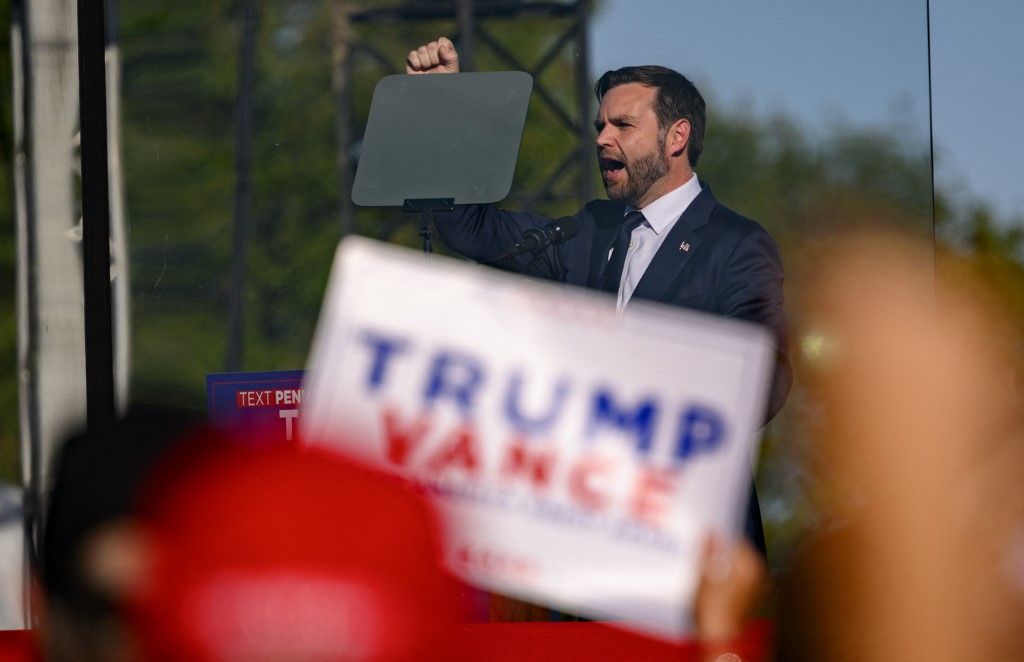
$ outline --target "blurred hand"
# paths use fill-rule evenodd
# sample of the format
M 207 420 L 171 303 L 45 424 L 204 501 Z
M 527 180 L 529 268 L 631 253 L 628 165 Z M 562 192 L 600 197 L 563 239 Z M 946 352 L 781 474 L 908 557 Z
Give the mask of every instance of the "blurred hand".
M 409 53 L 406 60 L 406 74 L 459 73 L 458 54 L 452 42 L 447 37 L 441 37 L 436 40 L 423 45 Z
M 726 543 L 712 535 L 705 541 L 702 571 L 695 602 L 695 616 L 698 638 L 707 659 L 715 659 L 720 655 L 735 653 L 729 649 L 732 641 L 741 634 L 769 586 L 767 566 L 762 556 L 745 540 L 739 540 L 733 543 Z
M 808 447 L 813 449 L 814 491 L 826 497 L 814 507 L 830 524 L 806 538 L 790 568 L 780 602 L 779 660 L 941 660 L 945 662 L 1020 659 L 1024 644 L 1024 612 L 1020 593 L 1011 588 L 1005 573 L 1008 545 L 1024 520 L 1024 418 L 1016 378 L 1021 359 L 1020 315 L 1015 290 L 993 291 L 976 277 L 986 273 L 974 258 L 895 230 L 865 216 L 861 231 L 844 230 L 831 238 L 815 237 L 809 270 L 795 279 L 803 288 L 792 308 L 801 312 L 804 333 L 825 331 L 827 351 L 805 353 Z

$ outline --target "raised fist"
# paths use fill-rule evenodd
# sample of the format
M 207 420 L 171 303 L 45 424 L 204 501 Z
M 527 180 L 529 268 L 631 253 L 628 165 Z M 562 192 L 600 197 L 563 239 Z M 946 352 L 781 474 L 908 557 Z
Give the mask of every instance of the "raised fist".
M 459 69 L 458 54 L 452 42 L 447 37 L 441 37 L 435 41 L 430 42 L 409 53 L 406 60 L 406 73 L 413 74 L 458 73 Z

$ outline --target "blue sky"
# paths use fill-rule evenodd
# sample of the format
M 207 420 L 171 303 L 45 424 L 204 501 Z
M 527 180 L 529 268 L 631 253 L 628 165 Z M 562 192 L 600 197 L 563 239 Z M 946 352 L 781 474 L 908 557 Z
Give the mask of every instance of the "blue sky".
M 797 117 L 811 131 L 827 129 L 832 124 L 882 126 L 894 129 L 909 146 L 928 145 L 928 75 L 926 1 L 861 0 L 789 0 L 765 4 L 750 0 L 602 0 L 591 24 L 592 71 L 597 75 L 607 69 L 630 64 L 658 63 L 675 68 L 691 77 L 714 105 L 761 114 L 785 113 Z M 964 195 L 986 201 L 1003 216 L 1024 216 L 1024 169 L 1019 162 L 1024 150 L 1024 21 L 1024 0 L 979 0 L 973 3 L 931 0 L 931 23 L 934 133 L 938 161 L 937 186 L 962 188 Z

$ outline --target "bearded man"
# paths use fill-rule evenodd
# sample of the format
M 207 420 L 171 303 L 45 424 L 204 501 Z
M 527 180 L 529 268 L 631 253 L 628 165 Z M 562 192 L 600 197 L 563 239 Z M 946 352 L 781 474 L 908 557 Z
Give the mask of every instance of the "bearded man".
M 706 118 L 705 102 L 696 87 L 683 75 L 662 66 L 636 66 L 609 71 L 600 77 L 595 88 L 599 109 L 595 121 L 597 158 L 609 200 L 590 201 L 570 219 L 554 222 L 579 228 L 574 237 L 546 248 L 541 261 L 530 254 L 501 259 L 530 229 L 546 229 L 553 220 L 532 214 L 501 210 L 491 205 L 466 205 L 437 217 L 437 231 L 451 249 L 473 259 L 575 285 L 604 290 L 617 296 L 617 309 L 622 312 L 632 300 L 645 299 L 764 325 L 778 341 L 776 367 L 767 409 L 769 421 L 784 404 L 792 379 L 787 354 L 787 327 L 783 301 L 783 270 L 777 245 L 761 225 L 717 203 L 707 183 L 699 180 L 694 169 L 702 152 Z M 408 53 L 405 70 L 411 74 L 459 72 L 458 55 L 451 41 L 443 37 Z M 765 545 L 755 496 L 747 520 L 747 537 L 763 551 Z

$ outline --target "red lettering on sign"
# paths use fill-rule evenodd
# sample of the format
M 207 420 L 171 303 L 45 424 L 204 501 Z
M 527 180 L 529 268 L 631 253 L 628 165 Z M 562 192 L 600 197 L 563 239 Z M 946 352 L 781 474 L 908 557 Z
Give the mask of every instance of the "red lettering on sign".
M 386 457 L 391 463 L 401 466 L 406 464 L 413 448 L 419 445 L 430 429 L 430 419 L 426 416 L 419 416 L 411 424 L 403 426 L 396 411 L 392 408 L 385 408 L 383 412 L 383 427 Z
M 476 474 L 479 466 L 479 461 L 476 449 L 475 431 L 471 426 L 464 424 L 457 427 L 442 444 L 440 448 L 427 460 L 427 469 L 433 473 L 438 474 L 446 470 L 450 467 L 458 467 L 470 474 Z
M 485 453 L 481 444 L 494 442 L 480 438 L 478 430 L 469 423 L 461 423 L 451 427 L 436 425 L 429 413 L 405 416 L 393 405 L 382 408 L 383 453 L 387 462 L 413 476 L 429 481 L 452 471 L 469 481 L 496 480 L 505 484 L 499 489 L 507 489 L 516 482 L 538 495 L 557 488 L 567 505 L 594 511 L 620 511 L 635 523 L 653 527 L 663 527 L 670 513 L 682 475 L 681 470 L 649 466 L 636 468 L 627 461 L 593 453 L 578 456 L 561 452 L 556 443 L 514 435 L 493 453 Z M 478 557 L 475 564 L 487 563 Z
M 635 484 L 629 507 L 629 513 L 632 518 L 653 526 L 662 526 L 664 517 L 668 513 L 669 503 L 677 485 L 677 473 L 666 469 L 648 468 L 641 471 Z
M 570 469 L 568 481 L 569 492 L 572 499 L 582 506 L 596 510 L 603 510 L 607 504 L 607 496 L 598 489 L 601 475 L 607 473 L 610 467 L 607 459 L 598 457 L 584 457 Z
M 530 558 L 511 554 L 498 550 L 494 550 L 483 547 L 472 547 L 468 545 L 460 545 L 455 552 L 456 563 L 462 571 L 472 573 L 494 575 L 510 578 L 526 579 L 537 575 L 539 571 L 538 564 Z
M 556 460 L 556 454 L 550 450 L 530 448 L 530 443 L 520 439 L 515 439 L 509 444 L 502 468 L 502 477 L 508 480 L 514 479 L 517 475 L 526 475 L 537 489 L 547 488 Z

